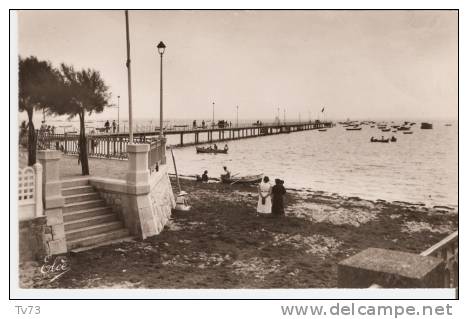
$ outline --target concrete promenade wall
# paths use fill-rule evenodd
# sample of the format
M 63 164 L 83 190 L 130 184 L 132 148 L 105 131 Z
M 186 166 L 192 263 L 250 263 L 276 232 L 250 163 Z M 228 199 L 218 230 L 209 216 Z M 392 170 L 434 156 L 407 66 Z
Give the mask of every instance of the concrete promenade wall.
M 125 225 L 132 235 L 136 236 L 143 239 L 160 233 L 170 218 L 172 209 L 175 208 L 175 201 L 169 178 L 167 165 L 162 165 L 158 172 L 153 172 L 149 177 L 148 183 L 143 185 L 133 185 L 129 184 L 124 180 L 90 177 L 90 184 L 94 186 L 100 195 L 113 210 L 119 214 Z

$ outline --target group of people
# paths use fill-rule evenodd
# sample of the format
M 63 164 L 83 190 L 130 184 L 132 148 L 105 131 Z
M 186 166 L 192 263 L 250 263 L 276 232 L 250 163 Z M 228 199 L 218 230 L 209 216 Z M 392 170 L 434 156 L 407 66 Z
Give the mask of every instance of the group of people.
M 229 122 L 225 120 L 219 120 L 217 124 L 214 123 L 214 121 L 211 125 L 214 127 L 216 124 L 219 128 L 223 128 L 232 127 L 232 123 L 230 120 Z M 192 128 L 195 129 L 199 128 L 198 127 L 197 122 L 196 120 L 193 120 L 192 124 Z M 202 122 L 201 128 L 206 128 L 206 124 L 204 120 Z
M 218 150 L 218 148 L 217 144 L 213 144 L 213 147 L 212 145 L 208 146 L 208 149 L 211 150 Z M 227 151 L 229 149 L 227 144 L 225 144 L 224 149 L 225 150 Z
M 110 125 L 109 120 L 107 120 L 104 125 L 105 132 L 108 133 L 110 129 L 111 123 Z M 112 129 L 113 133 L 116 133 L 117 128 L 117 124 L 114 119 L 112 123 Z
M 42 121 L 40 128 L 40 132 L 42 133 L 53 134 L 55 133 L 55 126 L 48 125 L 44 122 L 46 121 Z
M 286 189 L 284 187 L 284 181 L 280 179 L 275 179 L 275 185 L 272 186 L 270 183 L 269 177 L 265 176 L 262 181 L 258 186 L 259 198 L 257 208 L 257 214 L 271 214 L 274 216 L 280 216 L 284 215 L 284 202 L 283 198 L 286 193 Z

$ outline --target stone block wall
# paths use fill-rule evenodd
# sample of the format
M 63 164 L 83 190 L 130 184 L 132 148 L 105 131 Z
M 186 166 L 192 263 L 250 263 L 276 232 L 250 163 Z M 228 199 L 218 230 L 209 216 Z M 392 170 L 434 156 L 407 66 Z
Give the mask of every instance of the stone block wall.
M 57 225 L 48 225 L 46 216 L 41 216 L 36 218 L 25 220 L 19 222 L 19 262 L 34 261 L 42 261 L 45 256 L 52 255 L 62 252 L 64 248 L 60 239 L 65 236 L 63 227 L 57 227 Z

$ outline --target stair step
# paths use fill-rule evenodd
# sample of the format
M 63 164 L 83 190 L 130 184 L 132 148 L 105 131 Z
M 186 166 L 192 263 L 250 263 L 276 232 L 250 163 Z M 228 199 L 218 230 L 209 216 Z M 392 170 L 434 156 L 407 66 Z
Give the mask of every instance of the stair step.
M 93 200 L 84 202 L 65 204 L 63 210 L 66 213 L 71 212 L 75 212 L 81 210 L 105 206 L 105 201 L 101 199 L 96 199 L 98 200 Z
M 84 251 L 90 250 L 96 248 L 104 246 L 107 246 L 120 243 L 123 242 L 127 242 L 134 241 L 134 237 L 130 236 L 126 236 L 128 237 L 124 237 L 116 239 L 106 241 L 98 243 L 93 245 L 77 248 L 76 248 L 69 250 L 73 253 L 78 253 Z
M 102 223 L 98 225 L 90 226 L 69 231 L 65 231 L 67 241 L 71 241 L 91 236 L 100 234 L 119 229 L 124 227 L 121 221 L 114 221 L 112 222 Z
M 104 207 L 99 207 L 95 208 L 80 210 L 62 214 L 64 222 L 69 222 L 81 219 L 83 219 L 91 217 L 99 216 L 108 214 L 112 212 L 111 208 L 106 206 L 102 206 Z
M 62 188 L 62 195 L 65 196 L 73 195 L 78 194 L 83 194 L 90 193 L 96 190 L 90 185 L 81 185 L 83 186 L 78 186 L 67 188 Z
M 67 246 L 68 250 L 77 249 L 77 248 L 86 247 L 103 243 L 107 241 L 121 238 L 125 238 L 129 236 L 128 230 L 124 228 L 119 229 L 102 233 L 95 235 L 85 237 L 73 240 L 67 240 Z
M 62 188 L 69 188 L 79 186 L 89 185 L 89 178 L 75 178 L 73 179 L 62 180 Z
M 88 201 L 100 199 L 100 197 L 98 193 L 96 192 L 90 192 L 92 193 L 81 194 L 77 194 L 65 196 L 65 204 L 77 203 L 82 202 L 86 202 Z
M 64 224 L 66 232 L 79 229 L 82 228 L 99 225 L 105 223 L 112 222 L 118 220 L 116 214 L 114 213 L 110 213 L 108 214 L 95 216 L 66 222 Z

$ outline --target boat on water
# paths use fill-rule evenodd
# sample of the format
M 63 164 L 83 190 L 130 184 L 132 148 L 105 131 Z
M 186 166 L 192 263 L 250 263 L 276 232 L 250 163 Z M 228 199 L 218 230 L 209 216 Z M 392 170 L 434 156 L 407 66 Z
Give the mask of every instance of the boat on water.
M 390 128 L 382 128 L 381 131 L 384 132 L 388 132 L 392 129 Z
M 382 139 L 377 139 L 373 137 L 371 137 L 370 142 L 375 142 L 384 143 L 388 143 L 389 141 L 388 137 L 387 139 L 380 138 Z
M 397 140 L 397 138 L 393 136 L 392 137 L 390 140 L 392 142 L 396 142 Z
M 256 174 L 258 175 L 238 176 L 226 177 L 226 175 L 221 175 L 221 181 L 224 183 L 231 183 L 250 184 L 262 182 L 261 181 L 263 177 L 263 174 Z
M 226 154 L 228 153 L 228 149 L 218 149 L 210 148 L 200 147 L 196 147 L 196 152 L 199 153 L 212 153 L 219 154 L 217 153 Z
M 444 125 L 446 126 L 452 126 L 452 124 L 448 123 L 446 124 Z
M 325 128 L 321 128 L 323 129 L 318 129 L 319 132 L 324 132 L 328 130 Z
M 403 131 L 403 134 L 413 134 L 413 131 Z
M 347 127 L 346 130 L 349 131 L 353 131 L 362 130 L 362 127 Z
M 433 129 L 433 125 L 430 123 L 422 122 L 421 125 L 421 127 L 419 128 L 424 129 Z
M 405 126 L 401 126 L 396 129 L 399 131 L 409 131 L 410 129 L 410 127 Z

